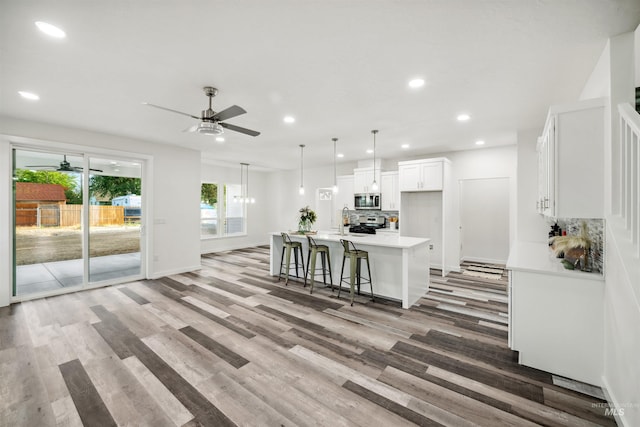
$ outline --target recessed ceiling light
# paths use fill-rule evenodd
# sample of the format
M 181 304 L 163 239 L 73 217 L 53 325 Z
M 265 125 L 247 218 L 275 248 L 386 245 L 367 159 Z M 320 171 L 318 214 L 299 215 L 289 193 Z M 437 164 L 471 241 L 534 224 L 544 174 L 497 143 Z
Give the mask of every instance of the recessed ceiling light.
M 19 94 L 24 98 L 30 100 L 38 100 L 41 98 L 36 94 L 31 92 L 23 91 L 18 91 Z
M 474 143 L 477 145 L 484 145 L 485 143 L 485 141 L 483 140 L 478 140 Z
M 366 152 L 367 154 L 371 154 L 375 151 L 372 149 L 367 149 Z
M 424 80 L 425 79 L 418 78 L 410 80 L 408 84 L 410 88 L 419 88 L 423 86 L 424 86 L 425 82 Z
M 224 139 L 226 138 L 222 137 L 219 136 L 214 139 L 218 142 L 223 142 L 226 140 Z
M 343 158 L 344 156 L 344 154 L 342 153 L 338 153 L 337 156 L 339 158 Z
M 405 143 L 406 144 L 402 144 L 401 147 L 403 149 L 407 149 L 411 146 L 410 145 Z
M 51 37 L 58 38 L 65 38 L 66 34 L 63 30 L 51 24 L 40 21 L 36 21 L 35 24 L 39 30 Z
M 295 118 L 292 116 L 285 116 L 283 120 L 286 123 L 293 123 L 295 122 Z
M 460 121 L 468 121 L 470 119 L 470 115 L 465 113 L 457 115 L 457 120 Z

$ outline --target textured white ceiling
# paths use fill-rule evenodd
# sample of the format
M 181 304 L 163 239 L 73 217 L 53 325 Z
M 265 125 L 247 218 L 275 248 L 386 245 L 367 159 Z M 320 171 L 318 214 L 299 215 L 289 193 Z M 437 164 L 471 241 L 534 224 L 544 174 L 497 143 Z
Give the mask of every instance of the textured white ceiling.
M 371 129 L 379 129 L 376 156 L 386 158 L 474 148 L 474 140 L 485 139 L 487 147 L 515 143 L 516 130 L 542 127 L 549 104 L 576 100 L 610 36 L 634 30 L 640 21 L 640 0 L 515 0 L 493 1 L 467 0 L 276 0 L 170 1 L 2 0 L 0 17 L 1 79 L 0 114 L 203 150 L 205 158 L 236 164 L 244 161 L 255 167 L 294 169 L 299 163 L 299 144 L 305 143 L 305 167 L 332 163 L 333 137 L 339 137 L 338 151 L 346 153 L 343 162 L 370 158 L 364 151 L 372 146 Z M 208 102 L 201 89 L 205 85 L 216 86 L 220 91 L 213 104 L 216 112 L 236 103 L 249 112 L 227 122 L 263 132 L 255 138 L 228 131 L 222 144 L 207 136 L 181 132 L 197 121 L 141 105 L 144 101 L 198 115 Z M 33 21 L 42 20 L 61 26 L 69 36 L 64 40 L 52 40 L 37 31 Z M 409 90 L 406 82 L 417 75 L 428 82 L 421 90 Z M 24 101 L 16 91 L 31 90 L 42 96 L 39 102 Z M 457 123 L 455 116 L 464 110 L 473 116 L 468 123 Z M 286 113 L 297 117 L 294 125 L 282 123 Z M 401 143 L 410 143 L 411 149 L 402 153 Z

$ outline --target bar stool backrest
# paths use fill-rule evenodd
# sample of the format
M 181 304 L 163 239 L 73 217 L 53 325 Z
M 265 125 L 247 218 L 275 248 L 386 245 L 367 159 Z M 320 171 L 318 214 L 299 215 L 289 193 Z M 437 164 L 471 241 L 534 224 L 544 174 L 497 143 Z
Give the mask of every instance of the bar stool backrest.
M 292 242 L 291 238 L 290 237 L 287 233 L 283 232 L 282 231 L 281 235 L 284 243 L 287 244 L 291 244 Z
M 308 243 L 310 247 L 314 247 L 318 246 L 317 243 L 314 238 L 313 238 L 309 235 L 307 235 Z
M 341 239 L 340 241 L 343 246 L 345 253 L 345 254 L 349 254 L 352 252 L 357 252 L 357 250 L 353 242 L 352 242 L 348 240 Z

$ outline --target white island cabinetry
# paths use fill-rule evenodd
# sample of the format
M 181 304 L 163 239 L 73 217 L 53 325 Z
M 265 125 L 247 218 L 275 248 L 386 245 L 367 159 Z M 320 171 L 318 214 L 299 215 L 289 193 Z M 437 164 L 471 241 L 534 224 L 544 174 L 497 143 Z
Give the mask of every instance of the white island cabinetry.
M 352 234 L 342 236 L 334 231 L 325 232 L 321 231 L 312 236 L 318 243 L 325 244 L 329 246 L 333 282 L 334 286 L 338 286 L 340 282 L 340 272 L 343 256 L 343 248 L 340 242 L 341 239 L 351 240 L 357 248 L 368 251 L 372 277 L 374 295 L 390 299 L 401 301 L 403 308 L 408 308 L 415 303 L 429 291 L 429 251 L 428 247 L 430 239 L 400 236 L 396 233 L 382 233 L 374 235 Z M 283 246 L 281 234 L 277 232 L 272 232 L 270 242 L 270 275 L 278 275 Z M 308 245 L 306 236 L 290 233 L 291 239 L 302 242 L 306 265 L 307 261 Z M 367 295 L 370 291 L 369 284 L 362 284 L 361 295 Z M 349 274 L 349 264 L 347 262 L 344 272 L 346 278 Z M 347 284 L 344 288 L 349 291 Z

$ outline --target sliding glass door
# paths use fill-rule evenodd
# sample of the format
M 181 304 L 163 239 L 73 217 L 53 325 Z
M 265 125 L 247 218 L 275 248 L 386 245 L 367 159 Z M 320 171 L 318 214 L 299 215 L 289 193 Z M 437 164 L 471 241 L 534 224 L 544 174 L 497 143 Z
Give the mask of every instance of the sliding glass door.
M 89 282 L 92 283 L 124 277 L 139 275 L 141 271 L 141 221 L 142 217 L 141 164 L 137 162 L 91 157 L 89 163 Z
M 142 167 L 140 162 L 125 160 L 93 157 L 85 153 L 58 152 L 16 147 L 13 151 L 14 258 L 13 295 L 19 297 L 34 295 L 51 295 L 96 284 L 114 283 L 127 278 L 139 278 L 143 272 L 141 252 L 142 196 Z

